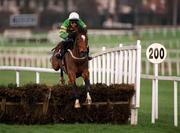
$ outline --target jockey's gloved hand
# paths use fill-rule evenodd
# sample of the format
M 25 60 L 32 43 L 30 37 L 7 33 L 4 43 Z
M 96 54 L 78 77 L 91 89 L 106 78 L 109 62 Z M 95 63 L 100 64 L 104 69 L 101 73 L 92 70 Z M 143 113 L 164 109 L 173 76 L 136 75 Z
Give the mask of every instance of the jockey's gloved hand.
M 68 39 L 67 37 L 65 41 L 68 43 L 73 43 L 75 41 L 73 39 L 68 37 Z
M 69 42 L 73 42 L 75 41 L 71 38 L 67 38 L 67 41 Z

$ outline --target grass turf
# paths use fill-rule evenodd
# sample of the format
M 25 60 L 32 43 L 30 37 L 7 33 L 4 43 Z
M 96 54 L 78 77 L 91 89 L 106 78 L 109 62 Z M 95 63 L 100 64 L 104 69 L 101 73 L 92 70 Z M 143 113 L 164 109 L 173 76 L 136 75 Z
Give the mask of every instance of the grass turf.
M 150 132 L 155 133 L 157 132 L 162 133 L 175 133 L 180 131 L 180 127 L 174 127 L 173 124 L 173 82 L 167 81 L 159 81 L 159 118 L 156 123 L 155 125 L 151 124 L 151 84 L 152 84 L 150 80 L 142 80 L 141 83 L 141 106 L 139 110 L 139 119 L 138 124 L 137 126 L 125 125 L 100 124 L 58 124 L 50 125 L 52 124 L 44 125 L 12 125 L 0 124 L 0 132 L 6 133 L 17 132 L 19 133 L 24 132 L 30 132 L 34 133 L 39 132 L 49 132 L 54 133 L 59 132 L 57 133 L 65 132 L 69 133 L 74 132 L 82 133 L 87 132 L 97 132 L 95 133 L 102 132 L 109 132 L 113 133 L 118 132 L 134 133 L 139 132 L 146 133 Z M 0 84 L 2 84 L 6 85 L 12 82 L 15 83 L 15 73 L 13 72 L 5 71 L 1 71 L 0 74 Z M 43 82 L 47 84 L 54 84 L 58 83 L 58 74 L 49 74 L 45 73 L 41 74 L 41 83 L 43 83 Z M 34 76 L 30 76 L 30 72 L 24 72 L 21 74 L 22 80 L 21 84 L 25 84 L 29 82 L 34 82 Z M 180 124 L 180 114 L 178 118 Z M 178 97 L 180 97 L 180 93 L 178 93 Z M 179 89 L 180 85 L 178 85 Z
M 38 132 L 50 133 L 48 132 L 54 133 L 58 132 L 59 133 L 63 132 L 70 133 L 85 133 L 83 132 L 107 133 L 111 132 L 112 133 L 118 132 L 135 133 L 180 133 L 180 127 L 174 127 L 173 124 L 173 83 L 168 81 L 169 82 L 161 81 L 159 83 L 159 118 L 155 125 L 151 124 L 151 87 L 152 83 L 148 80 L 141 80 L 141 106 L 139 110 L 139 120 L 137 126 L 125 125 L 100 124 L 59 124 L 49 125 L 51 124 L 45 125 L 12 125 L 0 124 L 0 133 L 22 133 L 26 132 L 31 133 L 40 133 Z M 151 38 L 148 33 L 143 34 L 142 38 L 140 38 L 142 41 L 142 47 L 145 48 L 150 44 L 154 42 L 159 42 L 166 46 L 166 48 L 178 48 L 177 42 L 179 42 L 179 31 L 177 35 L 178 36 L 174 37 L 169 32 L 165 38 L 162 33 L 155 33 Z M 101 36 L 100 37 L 90 36 L 89 39 L 89 43 L 90 47 L 100 47 L 104 46 L 109 47 L 113 47 L 120 43 L 134 43 L 138 38 L 124 37 L 121 36 L 117 37 L 111 36 L 107 37 Z M 4 71 L 0 71 L 0 84 L 6 85 L 10 83 L 15 83 L 15 72 Z M 48 43 L 38 44 L 28 44 L 20 43 L 12 45 L 11 43 L 1 43 L 1 48 L 6 47 L 53 47 L 54 45 Z M 51 84 L 57 84 L 59 80 L 58 78 L 59 74 L 47 74 L 43 73 L 41 76 L 41 83 Z M 25 84 L 31 82 L 35 82 L 35 73 L 31 76 L 29 72 L 24 72 L 20 75 L 21 80 L 21 84 Z M 180 115 L 178 115 L 178 123 L 180 123 Z M 179 89 L 178 91 L 178 99 L 180 96 Z M 83 83 L 81 79 L 79 83 Z M 166 45 L 170 43 L 172 45 Z M 178 89 L 180 86 L 178 83 Z M 180 103 L 179 106 L 180 108 Z

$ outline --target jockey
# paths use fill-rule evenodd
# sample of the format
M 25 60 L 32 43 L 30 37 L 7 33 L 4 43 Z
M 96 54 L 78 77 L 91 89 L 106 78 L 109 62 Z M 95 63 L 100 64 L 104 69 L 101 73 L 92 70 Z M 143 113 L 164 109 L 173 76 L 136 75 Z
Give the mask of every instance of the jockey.
M 66 19 L 63 23 L 60 28 L 59 36 L 63 39 L 62 45 L 63 43 L 63 45 L 59 54 L 56 55 L 57 58 L 62 59 L 63 59 L 64 56 L 68 48 L 68 44 L 73 44 L 74 42 L 74 38 L 75 40 L 74 36 L 73 31 L 72 29 L 78 26 L 81 28 L 86 29 L 87 26 L 86 25 L 79 17 L 79 14 L 75 12 L 71 12 L 68 18 L 69 19 Z M 88 57 L 88 59 L 91 59 L 91 57 Z M 88 49 L 88 54 L 89 52 L 89 47 Z

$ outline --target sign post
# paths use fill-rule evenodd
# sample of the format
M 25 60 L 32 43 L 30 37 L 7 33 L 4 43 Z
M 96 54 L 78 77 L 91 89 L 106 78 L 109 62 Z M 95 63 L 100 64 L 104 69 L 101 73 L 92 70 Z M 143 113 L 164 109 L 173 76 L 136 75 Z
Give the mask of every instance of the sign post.
M 158 119 L 158 64 L 164 61 L 167 55 L 166 48 L 162 45 L 158 43 L 154 43 L 152 44 L 147 48 L 146 52 L 146 56 L 149 61 L 154 64 L 154 78 L 152 82 L 152 108 L 151 121 L 154 125 L 156 119 Z

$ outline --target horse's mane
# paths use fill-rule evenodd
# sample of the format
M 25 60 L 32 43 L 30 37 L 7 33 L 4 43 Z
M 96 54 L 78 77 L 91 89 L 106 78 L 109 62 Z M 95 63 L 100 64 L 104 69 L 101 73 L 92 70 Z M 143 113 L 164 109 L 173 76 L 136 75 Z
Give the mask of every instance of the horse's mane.
M 87 29 L 85 28 L 78 27 L 78 32 L 81 34 L 87 35 Z

